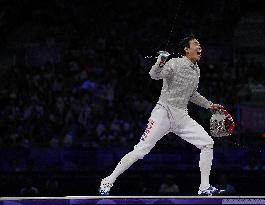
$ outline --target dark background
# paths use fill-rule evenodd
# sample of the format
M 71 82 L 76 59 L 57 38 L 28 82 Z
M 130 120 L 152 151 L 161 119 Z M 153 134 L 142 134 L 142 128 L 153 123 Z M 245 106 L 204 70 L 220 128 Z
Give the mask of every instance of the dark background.
M 265 57 L 265 32 L 264 0 L 181 1 L 177 0 L 123 1 L 50 0 L 46 1 L 20 0 L 2 1 L 0 3 L 0 131 L 1 135 L 0 140 L 0 196 L 55 196 L 78 195 L 96 195 L 101 178 L 109 175 L 124 154 L 130 151 L 139 140 L 144 130 L 151 112 L 159 97 L 162 81 L 152 81 L 148 73 L 155 60 L 145 56 L 155 56 L 158 50 L 165 49 L 177 55 L 177 44 L 181 38 L 190 33 L 195 34 L 201 43 L 203 50 L 203 57 L 200 62 L 201 74 L 199 89 L 200 93 L 212 102 L 222 104 L 235 117 L 236 129 L 232 136 L 215 140 L 214 160 L 211 181 L 212 185 L 229 184 L 234 188 L 229 195 L 264 195 L 265 155 L 264 145 L 265 129 Z M 157 145 L 145 159 L 137 162 L 116 181 L 112 195 L 196 195 L 200 180 L 200 174 L 198 166 L 199 150 L 169 133 Z M 212 114 L 208 111 L 191 104 L 188 113 L 201 124 L 209 133 L 209 120 Z M 160 192 L 160 187 L 165 181 L 169 177 L 179 188 L 179 193 L 170 193 Z M 174 21 L 178 9 L 177 19 Z M 174 23 L 174 30 L 170 32 Z

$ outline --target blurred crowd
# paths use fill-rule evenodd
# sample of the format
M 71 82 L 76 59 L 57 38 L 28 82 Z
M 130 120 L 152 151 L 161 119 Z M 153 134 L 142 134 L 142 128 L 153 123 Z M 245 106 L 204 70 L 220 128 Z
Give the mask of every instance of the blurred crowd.
M 127 6 L 106 2 L 100 6 L 96 1 L 93 5 L 86 5 L 85 1 L 69 2 L 57 0 L 52 7 L 45 5 L 29 14 L 25 14 L 25 22 L 18 26 L 7 39 L 6 45 L 14 49 L 14 41 L 20 49 L 14 51 L 14 57 L 12 65 L 1 76 L 1 93 L 0 130 L 1 134 L 0 145 L 20 145 L 28 147 L 36 144 L 53 146 L 78 144 L 84 146 L 112 146 L 119 145 L 126 146 L 137 142 L 144 130 L 151 111 L 158 99 L 161 88 L 162 82 L 151 80 L 148 73 L 155 59 L 145 59 L 145 55 L 163 47 L 169 32 L 168 29 L 173 16 L 168 14 L 162 19 L 157 14 L 166 7 L 171 15 L 175 10 L 165 3 L 158 7 L 159 1 L 142 3 L 142 9 L 137 8 L 137 3 L 129 2 Z M 247 62 L 243 56 L 235 61 L 232 57 L 225 54 L 213 62 L 205 56 L 200 63 L 201 75 L 199 90 L 202 95 L 214 102 L 222 104 L 235 116 L 235 107 L 243 99 L 248 99 L 248 90 L 251 86 L 264 88 L 264 65 L 254 61 Z M 237 14 L 243 12 L 234 0 L 226 6 L 223 1 L 215 4 L 219 9 L 220 15 L 216 15 L 208 8 L 209 14 L 199 18 L 200 14 L 192 12 L 192 9 L 180 10 L 180 20 L 182 29 L 178 35 L 193 31 L 197 31 L 203 46 L 232 41 L 232 33 L 225 30 L 231 30 L 238 20 Z M 191 115 L 208 129 L 210 112 L 189 105 Z M 222 24 L 226 26 L 220 31 L 218 26 L 210 32 L 206 31 L 208 26 Z M 177 37 L 172 37 L 172 42 L 182 36 Z M 92 12 L 95 8 L 99 8 L 98 12 Z M 228 15 L 229 19 L 219 17 Z M 3 19 L 8 18 L 4 12 Z M 12 30 L 7 25 L 7 31 Z M 10 8 L 6 5 L 6 12 Z M 176 49 L 174 44 L 171 49 Z

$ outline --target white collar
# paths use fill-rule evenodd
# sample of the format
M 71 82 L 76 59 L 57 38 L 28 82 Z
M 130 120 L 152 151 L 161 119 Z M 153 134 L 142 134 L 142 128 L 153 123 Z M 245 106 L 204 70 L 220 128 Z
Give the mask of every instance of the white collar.
M 183 58 L 189 65 L 191 67 L 194 69 L 198 68 L 199 67 L 196 61 L 195 65 L 188 57 L 184 56 L 183 57 Z

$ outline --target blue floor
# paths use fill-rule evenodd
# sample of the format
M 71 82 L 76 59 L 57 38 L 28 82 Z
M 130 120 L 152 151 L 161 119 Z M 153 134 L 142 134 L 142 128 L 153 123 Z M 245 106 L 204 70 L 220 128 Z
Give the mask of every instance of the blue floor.
M 259 196 L 261 197 L 250 197 L 252 196 L 244 197 L 237 196 L 231 197 L 180 197 L 138 197 L 88 197 L 82 196 L 84 197 L 50 197 L 52 198 L 44 197 L 19 198 L 11 197 L 4 197 L 0 198 L 0 205 L 74 205 L 97 204 L 265 204 L 265 197 Z

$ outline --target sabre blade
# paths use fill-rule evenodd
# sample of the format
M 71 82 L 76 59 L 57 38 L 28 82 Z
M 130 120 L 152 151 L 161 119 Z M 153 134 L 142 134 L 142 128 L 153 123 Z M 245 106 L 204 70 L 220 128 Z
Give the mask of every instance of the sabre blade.
M 182 0 L 179 0 L 178 2 L 176 11 L 174 19 L 172 24 L 171 29 L 168 36 L 165 48 L 165 50 L 167 50 L 170 42 L 171 41 L 171 37 L 174 30 L 177 18 L 179 14 L 180 9 L 182 4 Z M 146 59 L 150 59 L 154 57 L 155 56 L 146 56 L 144 58 Z M 160 52 L 165 52 L 163 51 L 159 51 L 156 53 L 160 54 Z M 167 58 L 170 54 L 168 55 L 167 56 L 165 55 Z M 156 56 L 155 58 L 157 58 Z

